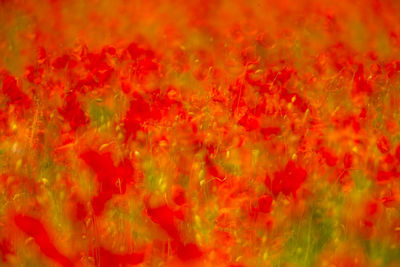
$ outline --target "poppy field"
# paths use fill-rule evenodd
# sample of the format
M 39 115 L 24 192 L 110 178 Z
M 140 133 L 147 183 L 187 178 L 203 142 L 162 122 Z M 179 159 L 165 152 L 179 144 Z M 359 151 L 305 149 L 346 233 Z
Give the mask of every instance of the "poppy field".
M 400 265 L 400 15 L 400 2 L 396 0 L 247 0 L 131 0 L 0 0 L 0 266 L 122 267 L 127 266 L 225 266 L 229 267 L 276 266 L 371 267 Z

